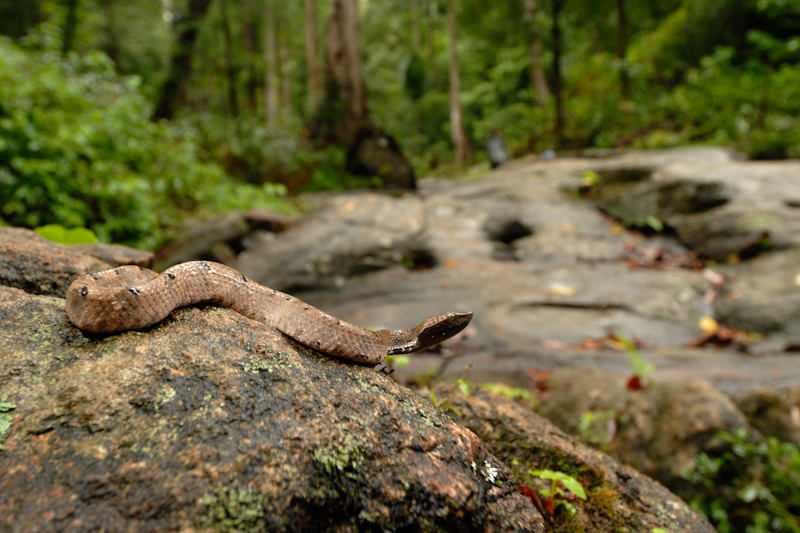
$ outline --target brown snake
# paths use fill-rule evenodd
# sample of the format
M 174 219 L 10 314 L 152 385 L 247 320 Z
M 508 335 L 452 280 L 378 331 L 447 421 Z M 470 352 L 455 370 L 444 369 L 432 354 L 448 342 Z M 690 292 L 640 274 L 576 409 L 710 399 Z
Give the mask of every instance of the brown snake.
M 126 266 L 79 277 L 67 288 L 66 307 L 68 317 L 78 328 L 91 332 L 112 333 L 147 327 L 164 319 L 175 308 L 198 304 L 207 304 L 230 308 L 244 316 L 275 328 L 304 345 L 330 355 L 363 363 L 378 364 L 388 355 L 415 352 L 434 345 L 453 336 L 465 328 L 472 318 L 472 313 L 448 313 L 427 319 L 415 328 L 371 331 L 336 318 L 287 294 L 258 284 L 232 268 L 214 262 L 192 261 L 171 267 L 160 274 L 138 266 Z

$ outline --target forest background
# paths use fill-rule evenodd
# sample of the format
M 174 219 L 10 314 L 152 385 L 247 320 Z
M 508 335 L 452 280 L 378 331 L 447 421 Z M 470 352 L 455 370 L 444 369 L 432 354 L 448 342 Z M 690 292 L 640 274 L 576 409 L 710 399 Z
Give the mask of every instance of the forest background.
M 727 145 L 758 159 L 800 158 L 800 0 L 515 0 L 311 0 L 288 2 L 273 0 L 1 0 L 0 9 L 0 85 L 0 216 L 5 224 L 33 227 L 51 223 L 90 228 L 103 240 L 154 249 L 185 219 L 222 209 L 258 206 L 274 209 L 292 209 L 287 193 L 383 185 L 382 171 L 353 164 L 353 145 L 365 127 L 418 176 L 463 174 L 486 158 L 482 143 L 495 129 L 505 137 L 512 157 L 552 150 L 559 154 L 585 149 L 658 148 L 689 144 Z

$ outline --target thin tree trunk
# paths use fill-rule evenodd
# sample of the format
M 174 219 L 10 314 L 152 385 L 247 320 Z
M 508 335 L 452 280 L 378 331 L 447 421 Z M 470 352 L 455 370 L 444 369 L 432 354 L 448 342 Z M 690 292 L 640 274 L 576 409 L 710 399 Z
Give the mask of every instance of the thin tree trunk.
M 524 7 L 524 19 L 527 23 L 529 35 L 529 49 L 531 68 L 531 77 L 536 106 L 543 108 L 548 105 L 550 98 L 550 92 L 542 65 L 542 47 L 535 15 L 536 11 L 536 0 L 525 0 Z
M 427 13 L 426 35 L 428 72 L 429 85 L 433 87 L 437 85 L 436 53 L 435 22 L 438 9 L 437 4 L 426 0 L 422 0 L 427 2 L 428 6 Z
M 256 26 L 252 11 L 251 5 L 248 1 L 242 11 L 243 19 L 243 44 L 245 52 L 245 56 L 247 76 L 247 80 L 245 89 L 246 93 L 246 105 L 249 110 L 255 111 L 257 107 L 257 98 L 256 93 L 258 84 L 256 79 L 255 58 L 256 51 L 255 46 L 255 38 Z
M 119 49 L 116 34 L 116 19 L 114 5 L 114 0 L 102 0 L 101 2 L 105 15 L 105 22 L 104 29 L 106 36 L 104 51 L 113 62 L 118 66 Z
M 555 112 L 554 143 L 556 149 L 560 148 L 563 134 L 563 114 L 562 91 L 562 83 L 560 59 L 561 59 L 561 44 L 560 13 L 565 0 L 552 0 L 552 31 L 553 53 L 553 90 L 555 97 Z
M 357 132 L 362 122 L 368 119 L 367 97 L 359 46 L 357 0 L 334 0 L 326 30 L 325 66 L 326 72 L 326 105 L 334 104 L 329 110 L 331 114 L 338 115 L 334 124 L 334 130 L 322 135 L 334 139 L 337 144 L 349 146 L 355 142 Z
M 279 78 L 277 67 L 277 49 L 276 28 L 274 0 L 266 0 L 264 15 L 264 24 L 265 28 L 264 37 L 265 84 L 265 100 L 266 120 L 268 125 L 273 126 L 277 123 L 277 116 L 279 92 L 278 82 Z
M 449 68 L 449 88 L 451 135 L 454 146 L 457 166 L 461 167 L 466 160 L 471 157 L 471 148 L 465 134 L 460 99 L 460 79 L 457 49 L 457 27 L 456 0 L 449 0 L 447 17 L 450 55 Z
M 410 8 L 411 41 L 412 51 L 416 56 L 419 56 L 421 47 L 420 32 L 420 15 L 419 0 L 410 0 L 409 4 Z
M 307 79 L 308 83 L 307 91 L 308 97 L 308 109 L 312 110 L 321 97 L 321 90 L 319 70 L 318 51 L 318 43 L 316 11 L 316 5 L 315 0 L 306 0 L 306 46 L 308 77 Z
M 222 24 L 222 28 L 225 45 L 226 68 L 228 87 L 228 94 L 229 106 L 232 116 L 237 117 L 239 114 L 239 110 L 236 87 L 236 70 L 233 57 L 233 45 L 227 8 L 228 0 L 220 0 L 221 4 Z
M 62 53 L 65 55 L 73 49 L 75 33 L 77 25 L 77 12 L 79 5 L 79 0 L 66 0 L 65 4 L 66 8 L 63 29 Z
M 153 120 L 173 118 L 175 110 L 181 99 L 185 99 L 185 87 L 191 75 L 191 63 L 194 46 L 198 33 L 198 27 L 209 7 L 211 0 L 189 0 L 188 12 L 186 16 L 178 19 L 175 25 L 178 35 L 177 40 L 173 48 L 168 74 L 161 87 L 155 108 L 152 116 Z
M 281 115 L 284 120 L 288 119 L 291 115 L 292 109 L 292 101 L 291 66 L 292 66 L 288 41 L 288 37 L 283 39 L 279 48 L 280 53 L 281 71 L 281 81 L 280 85 L 281 89 Z
M 617 6 L 618 27 L 617 42 L 617 56 L 621 65 L 620 74 L 621 93 L 624 99 L 628 99 L 630 94 L 629 79 L 627 72 L 624 67 L 624 62 L 627 46 L 627 18 L 625 8 L 625 0 L 617 0 L 616 4 Z

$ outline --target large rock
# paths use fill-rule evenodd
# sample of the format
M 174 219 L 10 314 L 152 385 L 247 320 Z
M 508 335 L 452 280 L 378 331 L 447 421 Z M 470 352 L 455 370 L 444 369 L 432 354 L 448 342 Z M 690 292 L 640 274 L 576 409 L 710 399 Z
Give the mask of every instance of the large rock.
M 729 278 L 722 293 L 715 303 L 716 312 L 720 320 L 729 325 L 749 331 L 755 331 L 780 335 L 782 347 L 800 347 L 800 256 L 800 250 L 794 249 L 769 253 L 738 265 L 730 265 L 719 269 Z
M 587 490 L 587 500 L 576 505 L 576 512 L 573 517 L 566 513 L 556 513 L 553 531 L 632 532 L 652 532 L 656 527 L 677 532 L 713 532 L 713 528 L 706 519 L 693 512 L 688 505 L 661 485 L 626 465 L 617 462 L 607 455 L 580 443 L 534 412 L 530 406 L 515 402 L 481 390 L 473 391 L 468 398 L 448 384 L 440 384 L 436 390 L 436 398 L 446 398 L 458 411 L 457 420 L 477 434 L 495 455 L 510 464 L 519 477 L 537 488 L 548 488 L 528 473 L 529 469 L 549 469 L 566 473 L 579 480 Z
M 176 312 L 165 322 L 145 331 L 106 337 L 85 335 L 68 322 L 61 299 L 23 294 L 18 289 L 1 288 L 0 307 L 0 391 L 17 407 L 10 411 L 11 427 L 0 456 L 0 527 L 7 531 L 137 531 L 192 530 L 210 526 L 222 530 L 318 531 L 335 530 L 544 531 L 542 516 L 518 493 L 513 475 L 471 432 L 458 425 L 425 400 L 378 372 L 311 352 L 271 329 L 226 310 L 190 308 Z
M 0 460 L 0 529 L 14 531 L 108 530 L 118 531 L 214 529 L 218 530 L 323 531 L 344 530 L 545 531 L 544 520 L 531 501 L 516 491 L 519 481 L 505 464 L 525 464 L 535 469 L 574 464 L 592 496 L 591 503 L 579 504 L 578 523 L 597 531 L 625 530 L 650 533 L 656 525 L 683 531 L 710 531 L 708 524 L 658 484 L 602 454 L 578 445 L 529 411 L 517 411 L 502 399 L 480 396 L 466 400 L 471 416 L 462 421 L 492 444 L 495 455 L 476 436 L 421 397 L 374 370 L 317 354 L 268 327 L 225 309 L 191 308 L 174 311 L 164 322 L 144 330 L 111 336 L 85 334 L 68 322 L 61 298 L 28 294 L 17 288 L 0 287 L 0 386 L 9 426 Z M 41 250 L 43 263 L 49 260 L 48 249 Z M 503 430 L 487 433 L 487 423 Z
M 20 228 L 0 227 L 0 285 L 19 288 L 35 294 L 46 294 L 64 297 L 70 282 L 81 273 L 97 272 L 121 265 L 133 264 L 148 267 L 152 260 L 152 254 L 116 245 L 77 245 L 65 246 L 50 241 L 27 229 Z
M 548 392 L 539 412 L 565 430 L 592 441 L 616 458 L 655 478 L 674 490 L 683 484 L 682 473 L 695 465 L 695 458 L 699 452 L 708 451 L 716 445 L 712 437 L 718 432 L 748 427 L 747 419 L 730 398 L 705 381 L 693 380 L 655 383 L 643 390 L 628 390 L 624 380 L 612 373 L 577 367 L 556 370 L 547 382 Z
M 425 214 L 421 200 L 411 196 L 393 198 L 375 194 L 347 194 L 329 198 L 323 207 L 311 213 L 306 219 L 287 231 L 240 255 L 234 266 L 253 279 L 277 289 L 292 290 L 323 287 L 327 288 L 343 286 L 348 278 L 360 273 L 374 271 L 406 262 L 413 263 L 415 256 L 428 255 L 426 233 Z
M 597 162 L 593 168 L 601 178 L 589 195 L 596 205 L 619 220 L 644 226 L 649 217 L 658 219 L 688 247 L 711 259 L 722 260 L 733 254 L 748 255 L 760 252 L 764 246 L 793 247 L 800 244 L 800 216 L 796 207 L 800 204 L 800 186 L 796 178 L 800 170 L 800 162 L 744 162 L 722 149 L 706 148 L 641 152 Z

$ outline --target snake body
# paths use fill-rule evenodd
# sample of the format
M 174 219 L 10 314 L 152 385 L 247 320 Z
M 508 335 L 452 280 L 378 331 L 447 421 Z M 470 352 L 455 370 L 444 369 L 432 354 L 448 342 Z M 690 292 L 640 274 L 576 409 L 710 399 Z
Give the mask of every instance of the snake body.
M 77 278 L 68 289 L 65 308 L 71 321 L 80 329 L 97 333 L 113 333 L 147 327 L 163 320 L 175 308 L 199 304 L 207 304 L 230 308 L 244 316 L 275 328 L 304 345 L 330 355 L 363 363 L 378 364 L 388 355 L 416 352 L 451 337 L 465 328 L 472 318 L 472 312 L 462 313 L 452 312 L 429 318 L 414 328 L 371 331 L 336 318 L 292 296 L 259 284 L 232 268 L 214 262 L 192 261 L 171 267 L 160 274 L 138 266 L 125 266 Z

